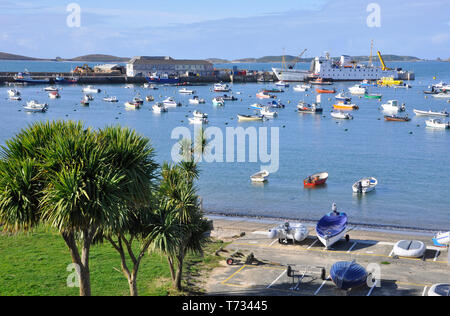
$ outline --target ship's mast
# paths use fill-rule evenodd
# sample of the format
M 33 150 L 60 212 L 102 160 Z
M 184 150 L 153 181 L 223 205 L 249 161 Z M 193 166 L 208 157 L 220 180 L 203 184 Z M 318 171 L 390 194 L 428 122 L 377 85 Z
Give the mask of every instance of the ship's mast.
M 373 40 L 371 40 L 371 46 L 370 55 L 369 62 L 369 66 L 373 67 Z

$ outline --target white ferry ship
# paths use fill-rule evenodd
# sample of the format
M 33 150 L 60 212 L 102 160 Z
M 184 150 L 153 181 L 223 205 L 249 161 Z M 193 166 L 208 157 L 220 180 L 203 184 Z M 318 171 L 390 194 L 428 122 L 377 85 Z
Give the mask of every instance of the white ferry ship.
M 289 82 L 306 81 L 313 78 L 321 78 L 325 80 L 342 81 L 378 80 L 383 77 L 391 77 L 395 79 L 408 80 L 414 80 L 414 73 L 402 70 L 403 69 L 391 69 L 387 68 L 380 54 L 379 55 L 382 67 L 377 67 L 369 65 L 355 63 L 350 56 L 342 55 L 338 61 L 331 59 L 327 53 L 326 57 L 316 57 L 311 63 L 310 71 L 296 69 L 280 68 L 271 68 L 279 81 Z

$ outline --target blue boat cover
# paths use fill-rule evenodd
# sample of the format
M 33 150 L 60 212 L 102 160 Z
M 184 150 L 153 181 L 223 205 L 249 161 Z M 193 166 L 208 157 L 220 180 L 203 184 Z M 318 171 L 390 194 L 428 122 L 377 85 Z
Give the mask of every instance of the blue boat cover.
M 343 261 L 335 263 L 331 268 L 330 273 L 331 278 L 338 288 L 345 290 L 348 290 L 362 285 L 366 282 L 368 274 L 364 267 L 358 264 L 354 261 L 348 262 Z
M 337 213 L 331 212 L 326 215 L 320 220 L 316 226 L 316 230 L 319 236 L 323 237 L 327 237 L 329 238 L 340 234 L 346 229 L 347 225 L 347 217 L 346 213 Z

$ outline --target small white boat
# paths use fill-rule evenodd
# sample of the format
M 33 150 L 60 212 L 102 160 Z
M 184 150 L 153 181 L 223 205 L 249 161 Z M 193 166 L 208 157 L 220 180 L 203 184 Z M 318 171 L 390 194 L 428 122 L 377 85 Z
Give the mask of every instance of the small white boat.
M 278 115 L 279 114 L 275 111 L 270 111 L 269 107 L 267 106 L 264 107 L 264 108 L 260 110 L 260 114 L 267 117 L 277 117 Z
M 51 86 L 44 88 L 44 91 L 48 92 L 52 92 L 57 91 L 55 92 L 59 91 L 57 87 Z
M 267 170 L 263 170 L 259 172 L 252 175 L 250 178 L 252 182 L 263 182 L 267 181 L 268 178 L 270 174 Z
M 184 88 L 183 88 L 179 90 L 179 93 L 182 94 L 194 94 L 195 92 L 195 90 L 191 90 Z
M 199 118 L 207 118 L 208 116 L 208 114 L 195 110 L 193 113 L 193 116 Z
M 214 91 L 217 92 L 229 92 L 230 90 L 229 86 L 226 84 L 221 83 L 217 83 L 215 84 L 214 85 Z
M 361 87 L 360 85 L 356 85 L 349 88 L 348 89 L 351 94 L 358 95 L 362 95 L 366 94 L 367 90 L 365 87 Z
M 48 94 L 50 99 L 56 99 L 60 98 L 60 93 L 59 95 L 58 91 L 53 91 Z
M 368 177 L 360 180 L 353 184 L 352 188 L 354 193 L 358 193 L 362 194 L 367 193 L 374 190 L 378 183 L 377 179 L 376 179 L 372 177 Z
M 237 116 L 239 121 L 257 121 L 264 120 L 264 116 L 260 115 L 248 115 L 238 114 Z
M 10 96 L 10 100 L 15 101 L 21 101 L 22 100 L 20 96 Z
M 113 102 L 118 102 L 118 101 L 117 97 L 113 96 L 114 97 L 105 97 L 104 96 L 103 101 L 107 102 L 111 102 L 115 103 Z
M 441 232 L 437 233 L 433 239 L 432 239 L 434 244 L 438 246 L 446 246 L 450 245 L 450 231 L 446 232 Z
M 281 81 L 279 81 L 275 83 L 276 86 L 285 87 L 289 87 L 289 84 L 285 82 Z
M 406 110 L 405 104 L 399 105 L 397 100 L 389 100 L 386 104 L 382 104 L 381 107 L 384 110 L 382 111 L 391 112 L 402 112 Z
M 423 256 L 426 250 L 426 246 L 425 245 L 422 241 L 406 240 L 401 240 L 394 245 L 393 252 L 394 255 L 401 257 L 415 258 L 419 258 Z
M 136 102 L 132 101 L 133 102 L 125 102 L 124 104 L 127 110 L 128 109 L 139 109 L 141 107 L 141 103 Z
M 27 102 L 27 104 L 23 107 L 25 111 L 30 112 L 44 112 L 48 109 L 48 105 L 46 103 L 40 104 L 36 101 L 34 100 L 30 100 L 32 101 Z
M 418 116 L 435 116 L 448 117 L 449 115 L 449 113 L 444 110 L 445 111 L 438 112 L 434 112 L 430 110 L 428 111 L 417 110 L 415 109 L 412 111 Z
M 312 87 L 309 85 L 297 85 L 293 87 L 293 90 L 297 92 L 303 92 L 307 91 Z
M 88 87 L 83 88 L 82 92 L 87 93 L 100 93 L 101 91 L 101 89 L 99 89 L 95 88 L 90 85 L 86 86 Z
M 166 98 L 163 102 L 164 106 L 169 107 L 174 107 L 181 106 L 181 104 L 176 102 L 173 97 L 170 97 Z
M 20 91 L 15 89 L 9 89 L 7 92 L 10 97 L 18 96 L 20 95 Z
M 192 104 L 201 104 L 205 103 L 205 100 L 198 97 L 199 96 L 194 96 L 193 98 L 189 99 L 189 103 Z
M 287 222 L 277 226 L 269 230 L 268 234 L 268 238 L 273 239 L 278 239 L 281 244 L 284 241 L 293 240 L 291 241 L 299 242 L 304 241 L 308 236 L 309 232 L 306 226 L 301 223 L 291 223 Z
M 212 102 L 214 106 L 224 106 L 225 104 L 224 100 L 223 99 L 219 97 L 214 97 L 216 98 L 213 98 Z
M 156 103 L 156 104 L 152 106 L 152 108 L 153 112 L 157 113 L 161 113 L 166 112 L 168 111 L 166 107 L 165 107 L 163 103 Z
M 84 106 L 89 106 L 90 100 L 91 100 L 88 95 L 84 95 L 84 96 L 81 101 L 80 103 Z
M 208 120 L 205 118 L 194 117 L 192 118 L 188 118 L 189 122 L 192 124 L 204 124 L 208 123 Z
M 340 111 L 338 112 L 331 112 L 331 114 L 330 114 L 333 118 L 338 119 L 349 119 L 347 120 L 353 119 L 353 116 L 351 114 L 347 113 L 345 113 Z
M 340 93 L 338 94 L 334 97 L 338 100 L 345 101 L 345 102 L 349 102 L 351 101 L 351 97 L 344 96 L 346 95 L 344 93 Z
M 440 92 L 442 93 L 434 94 L 433 97 L 438 98 L 450 98 L 450 93 L 444 92 Z
M 439 129 L 449 129 L 450 127 L 450 123 L 446 122 L 443 123 L 441 120 L 437 119 L 431 119 L 425 121 L 427 127 Z

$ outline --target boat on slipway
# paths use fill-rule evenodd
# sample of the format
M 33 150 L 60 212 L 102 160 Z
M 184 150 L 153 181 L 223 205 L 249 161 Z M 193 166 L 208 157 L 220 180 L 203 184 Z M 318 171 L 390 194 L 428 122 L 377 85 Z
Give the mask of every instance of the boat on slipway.
M 336 203 L 333 203 L 332 211 L 324 216 L 320 219 L 316 226 L 316 232 L 318 238 L 327 249 L 340 240 L 345 236 L 346 240 L 349 240 L 349 236 L 346 234 L 348 230 L 348 219 L 346 213 L 337 211 Z

